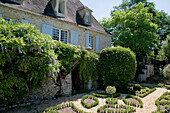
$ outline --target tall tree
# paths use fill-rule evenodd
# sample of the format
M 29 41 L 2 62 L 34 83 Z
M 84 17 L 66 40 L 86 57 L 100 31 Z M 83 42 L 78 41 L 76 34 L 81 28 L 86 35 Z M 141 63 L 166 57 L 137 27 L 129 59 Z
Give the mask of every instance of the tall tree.
M 124 11 L 113 11 L 112 14 L 112 19 L 108 19 L 107 24 L 105 21 L 107 20 L 101 21 L 100 22 L 105 28 L 110 30 L 110 32 L 112 32 L 114 36 L 113 41 L 113 45 L 116 46 L 120 45 L 121 46 L 125 47 L 129 47 L 132 51 L 136 53 L 138 61 L 139 60 L 143 58 L 143 57 L 147 55 L 151 55 L 152 52 L 153 54 L 153 49 L 156 48 L 157 48 L 157 39 L 156 41 L 157 36 L 155 33 L 157 30 L 157 25 L 155 24 L 151 21 L 153 16 L 152 15 L 151 13 L 148 13 L 148 8 L 143 6 L 145 5 L 141 3 L 140 3 L 134 7 L 130 10 L 131 9 L 127 9 Z M 107 27 L 110 23 L 110 27 L 108 29 Z

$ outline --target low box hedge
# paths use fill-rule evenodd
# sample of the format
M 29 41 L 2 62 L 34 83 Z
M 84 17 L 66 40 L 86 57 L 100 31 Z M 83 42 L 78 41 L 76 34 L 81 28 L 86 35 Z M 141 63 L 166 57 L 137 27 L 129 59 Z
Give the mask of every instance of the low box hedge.
M 125 105 L 112 105 L 106 104 L 106 105 L 99 107 L 97 110 L 98 113 L 126 113 L 129 112 L 127 113 L 136 112 L 136 109 L 133 107 L 132 107 Z M 109 108 L 109 107 L 114 108 L 125 108 L 125 110 L 110 110 L 108 109 L 108 110 L 104 108 Z
M 156 90 L 156 88 L 151 88 L 153 89 L 148 90 L 148 88 L 144 88 L 146 89 L 143 89 L 142 93 L 144 94 L 140 94 L 141 91 L 136 91 L 136 94 L 140 95 L 138 96 L 142 98 L 143 98 Z
M 101 98 L 110 98 L 108 97 L 112 98 L 112 95 L 111 95 L 104 93 L 93 93 L 93 96 Z M 120 95 L 120 93 L 115 93 L 113 96 L 113 98 L 119 97 Z
M 157 111 L 160 112 L 165 112 L 165 110 L 160 110 L 160 105 L 161 105 L 165 106 L 166 110 L 168 108 L 170 108 L 170 92 L 166 92 L 155 101 L 155 105 L 157 106 Z M 163 98 L 168 99 L 166 100 L 162 100 Z
M 136 106 L 136 105 L 141 108 L 143 107 L 143 103 L 141 99 L 135 96 L 131 95 L 127 95 L 123 97 L 122 100 L 123 100 L 125 104 L 129 104 L 129 105 L 137 107 Z M 130 98 L 131 98 L 135 99 L 139 101 L 139 103 L 131 102 L 129 102 L 125 99 Z
M 99 101 L 95 96 L 89 95 L 84 95 L 86 96 L 82 97 L 81 102 L 82 105 L 87 108 L 91 108 L 97 105 L 98 105 Z M 91 104 L 86 104 L 88 103 L 84 102 L 85 98 L 86 100 L 87 98 L 95 100 L 95 102 Z
M 80 113 L 86 113 L 88 112 L 83 112 L 85 111 L 79 109 L 72 103 L 68 103 L 66 104 L 60 105 L 53 107 L 47 108 L 45 109 L 41 112 L 39 113 L 59 113 L 58 110 L 69 107 L 71 107 L 76 111 Z
M 118 103 L 118 99 L 116 98 L 106 98 L 106 104 L 117 104 Z

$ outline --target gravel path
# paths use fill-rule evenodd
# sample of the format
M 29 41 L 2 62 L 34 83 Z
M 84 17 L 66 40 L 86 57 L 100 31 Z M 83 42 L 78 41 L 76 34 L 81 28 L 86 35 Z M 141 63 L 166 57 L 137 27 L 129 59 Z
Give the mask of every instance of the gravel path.
M 31 113 L 36 112 L 40 110 L 42 110 L 46 108 L 51 107 L 62 104 L 70 102 L 73 102 L 77 108 L 78 108 L 87 112 L 97 113 L 97 108 L 99 108 L 101 106 L 105 105 L 105 99 L 99 98 L 99 105 L 90 109 L 84 108 L 81 104 L 81 98 L 86 95 L 85 92 L 84 94 L 80 94 L 68 97 L 63 97 L 56 99 L 46 101 L 42 101 L 41 103 L 30 106 L 17 108 L 2 112 L 5 113 Z M 164 92 L 169 91 L 170 93 L 170 90 L 169 90 L 162 88 L 157 88 L 156 91 L 155 91 L 144 98 L 141 98 L 144 104 L 143 108 L 136 108 L 136 113 L 151 113 L 151 112 L 156 110 L 157 108 L 155 104 L 155 100 L 161 96 Z M 123 104 L 124 106 L 124 103 L 121 98 L 127 94 L 121 94 L 120 98 L 119 96 L 118 99 L 118 104 Z M 89 93 L 91 94 L 94 92 Z

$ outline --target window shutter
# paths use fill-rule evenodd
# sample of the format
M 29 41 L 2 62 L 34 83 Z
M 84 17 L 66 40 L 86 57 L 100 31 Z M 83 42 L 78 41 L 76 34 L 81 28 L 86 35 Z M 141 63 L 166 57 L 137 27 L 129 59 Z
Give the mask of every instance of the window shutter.
M 21 23 L 29 23 L 29 21 L 25 19 L 21 19 Z
M 78 32 L 76 31 L 71 30 L 71 42 L 70 43 L 77 46 L 78 48 Z
M 86 48 L 90 47 L 89 46 L 89 35 L 90 34 L 86 33 Z
M 0 14 L 0 17 L 2 17 L 2 14 Z
M 51 36 L 52 38 L 52 34 L 53 26 L 51 25 L 46 24 L 42 24 L 42 29 L 41 30 L 42 34 L 47 34 Z
M 99 52 L 99 36 L 96 36 L 96 52 Z

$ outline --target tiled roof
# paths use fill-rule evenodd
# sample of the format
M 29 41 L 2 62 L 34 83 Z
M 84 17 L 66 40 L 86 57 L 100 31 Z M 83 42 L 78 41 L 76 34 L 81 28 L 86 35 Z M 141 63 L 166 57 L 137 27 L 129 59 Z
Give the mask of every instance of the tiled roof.
M 24 0 L 22 4 L 21 5 L 17 4 L 9 3 L 5 3 L 3 2 L 7 0 L 0 0 L 1 1 L 5 4 L 11 5 L 11 6 L 19 8 L 30 11 L 35 13 L 47 15 L 46 13 L 43 13 L 48 11 L 48 15 L 52 16 L 52 17 L 57 18 L 60 20 L 62 20 L 73 23 L 77 24 L 81 23 L 79 18 L 77 14 L 77 9 L 78 11 L 81 7 L 84 8 L 91 10 L 89 8 L 83 5 L 80 1 L 81 0 L 67 0 L 67 16 L 65 18 L 57 17 L 54 15 L 53 15 L 53 11 L 51 7 L 50 9 L 50 5 L 49 1 L 51 0 Z M 92 15 L 92 21 L 91 26 L 86 26 L 82 24 L 80 24 L 80 26 L 84 26 L 88 28 L 96 30 L 103 33 L 109 34 L 98 22 Z

